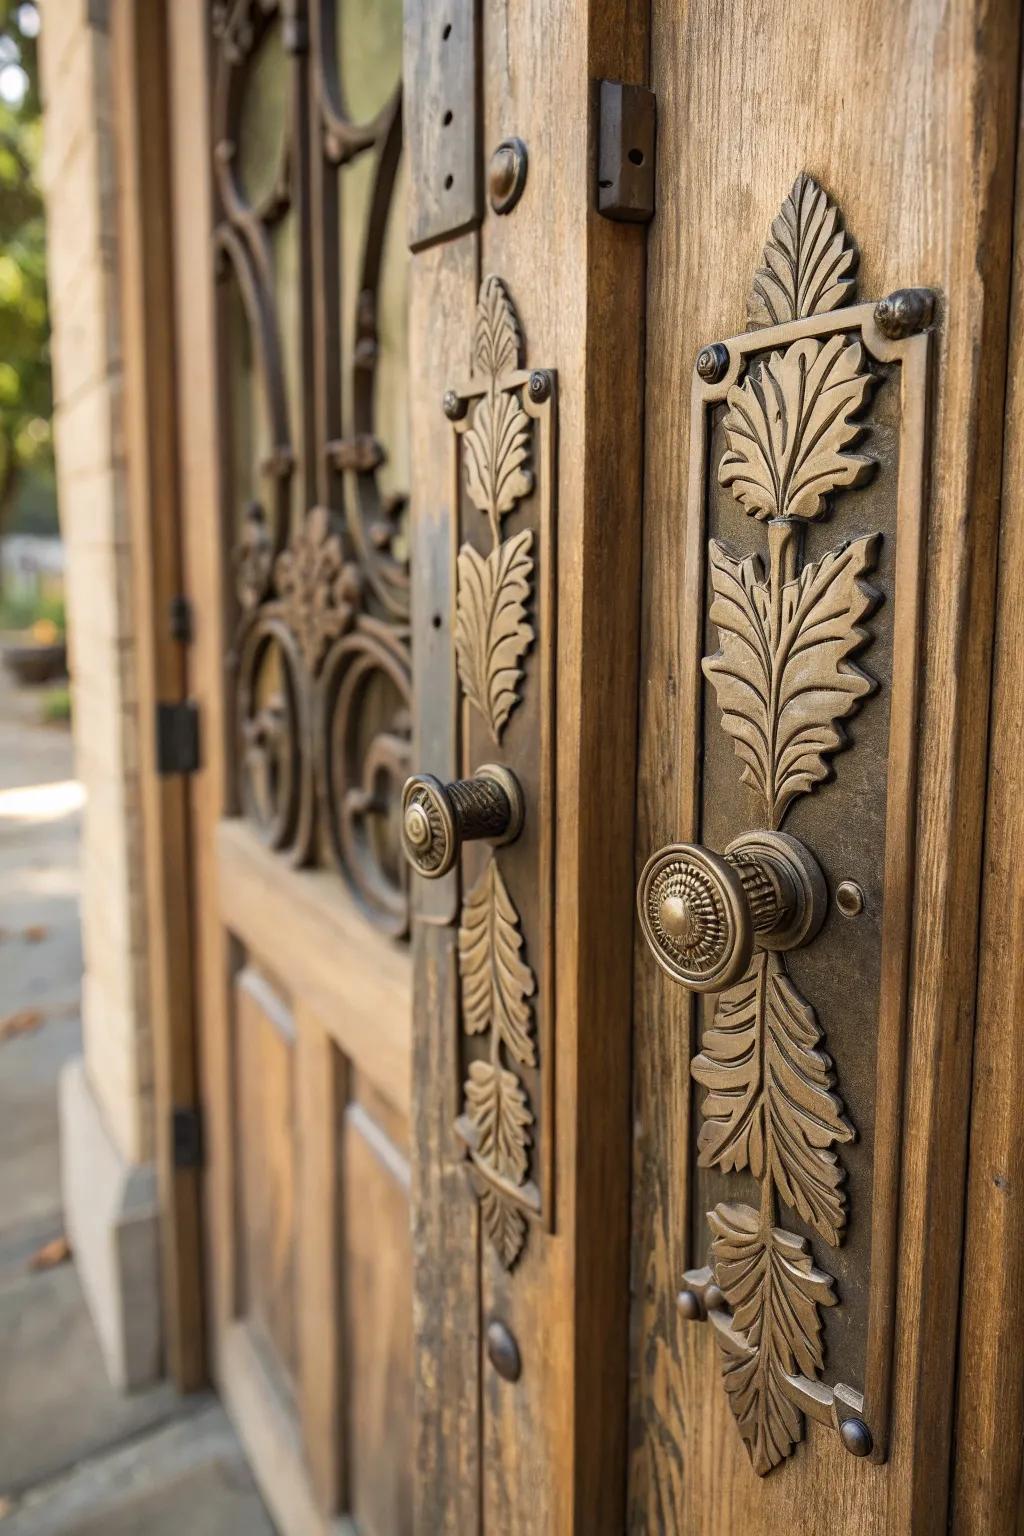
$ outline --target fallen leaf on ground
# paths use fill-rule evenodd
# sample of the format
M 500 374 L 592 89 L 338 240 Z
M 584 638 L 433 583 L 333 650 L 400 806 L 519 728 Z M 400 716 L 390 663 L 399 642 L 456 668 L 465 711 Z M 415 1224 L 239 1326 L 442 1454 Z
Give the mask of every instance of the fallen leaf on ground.
M 38 1028 L 43 1022 L 43 1013 L 37 1008 L 23 1008 L 8 1015 L 0 1021 L 0 1042 L 14 1037 L 32 1032 Z
M 48 1270 L 67 1262 L 71 1255 L 71 1249 L 66 1235 L 63 1234 L 41 1246 L 32 1256 L 29 1262 L 29 1268 L 34 1271 Z
M 33 944 L 41 942 L 48 937 L 49 931 L 47 926 L 42 924 L 33 924 L 26 927 L 22 930 L 22 936 L 25 941 Z

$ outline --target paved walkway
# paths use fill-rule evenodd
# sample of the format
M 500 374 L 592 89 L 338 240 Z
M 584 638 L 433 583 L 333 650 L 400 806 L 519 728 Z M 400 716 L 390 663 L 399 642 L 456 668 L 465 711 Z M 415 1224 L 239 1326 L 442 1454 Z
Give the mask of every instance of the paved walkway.
M 72 1262 L 34 1268 L 62 1237 L 57 1139 L 56 1083 L 62 1063 L 81 1050 L 77 851 L 81 801 L 68 730 L 39 725 L 39 694 L 15 690 L 0 666 L 0 1536 L 193 1536 L 274 1536 L 235 1438 L 219 1404 L 210 1395 L 181 1400 L 167 1383 L 127 1398 L 110 1389 Z

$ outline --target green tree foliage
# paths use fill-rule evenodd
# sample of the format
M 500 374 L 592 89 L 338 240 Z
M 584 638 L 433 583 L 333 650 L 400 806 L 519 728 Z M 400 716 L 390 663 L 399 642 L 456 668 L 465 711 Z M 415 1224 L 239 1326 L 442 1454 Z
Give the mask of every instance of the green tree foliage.
M 44 212 L 38 177 L 41 142 L 41 106 L 39 88 L 37 36 L 40 18 L 32 0 L 0 0 L 0 533 L 9 522 L 11 510 L 27 475 L 49 479 L 52 474 L 51 416 L 52 396 L 46 280 Z

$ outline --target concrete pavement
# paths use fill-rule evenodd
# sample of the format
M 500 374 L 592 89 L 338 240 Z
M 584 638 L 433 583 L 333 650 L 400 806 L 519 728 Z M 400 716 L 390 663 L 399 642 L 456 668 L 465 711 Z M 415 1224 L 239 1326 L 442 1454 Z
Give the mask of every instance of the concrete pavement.
M 81 1051 L 77 852 L 81 798 L 75 779 L 70 732 L 39 723 L 39 693 L 14 689 L 0 666 L 0 1536 L 172 1536 L 274 1536 L 224 1411 L 210 1395 L 181 1400 L 167 1383 L 127 1398 L 110 1388 L 72 1262 L 35 1270 L 32 1256 L 62 1234 L 57 1131 L 57 1078 L 64 1062 Z M 4 1037 L 4 1022 L 20 1017 L 23 1028 Z

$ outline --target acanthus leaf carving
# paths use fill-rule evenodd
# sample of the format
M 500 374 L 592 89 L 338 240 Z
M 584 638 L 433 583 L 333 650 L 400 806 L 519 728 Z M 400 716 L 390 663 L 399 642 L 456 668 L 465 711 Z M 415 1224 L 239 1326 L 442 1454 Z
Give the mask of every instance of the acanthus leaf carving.
M 847 1219 L 843 1169 L 831 1146 L 851 1141 L 854 1133 L 835 1092 L 831 1058 L 819 1048 L 822 1035 L 813 1009 L 797 990 L 780 955 L 760 950 L 745 977 L 718 997 L 712 1026 L 704 1034 L 701 1053 L 691 1063 L 692 1076 L 708 1090 L 700 1110 L 704 1120 L 697 1143 L 701 1166 L 719 1165 L 726 1172 L 747 1168 L 760 1181 L 770 1169 L 777 1194 L 832 1246 L 839 1244 Z
M 533 629 L 526 617 L 533 567 L 531 530 L 524 530 L 499 544 L 485 558 L 469 544 L 463 546 L 458 556 L 458 587 L 455 642 L 460 681 L 466 695 L 485 720 L 493 740 L 498 743 L 509 716 L 519 701 L 519 683 L 524 673 L 519 663 L 533 641 Z
M 526 1221 L 522 1212 L 500 1192 L 490 1187 L 481 1180 L 477 1180 L 477 1185 L 485 1231 L 506 1269 L 511 1269 L 522 1251 L 526 1233 Z
M 724 427 L 728 448 L 719 465 L 719 479 L 757 519 L 792 517 L 810 520 L 820 516 L 833 489 L 861 484 L 875 468 L 872 458 L 849 450 L 864 433 L 863 424 L 853 419 L 866 405 L 874 380 L 863 368 L 863 346 L 838 333 L 822 343 L 809 337 L 793 343 L 783 352 L 776 351 L 750 371 L 744 382 L 729 389 Z
M 545 474 L 527 525 L 503 538 L 503 523 L 535 489 L 532 455 L 536 428 L 550 445 L 553 371 L 525 373 L 523 339 L 515 307 L 500 277 L 489 275 L 479 289 L 471 352 L 471 384 L 446 391 L 443 410 L 454 424 L 462 497 L 455 522 L 473 518 L 470 505 L 486 516 L 490 548 L 478 548 L 479 538 L 463 542 L 458 552 L 454 648 L 461 693 L 499 748 L 510 717 L 522 701 L 526 674 L 523 661 L 538 636 L 531 611 L 535 574 L 535 532 L 543 544 L 536 558 L 550 559 L 550 517 L 554 487 Z M 547 1144 L 532 1151 L 535 1121 L 531 1069 L 541 1067 L 540 1102 L 544 1102 L 542 1043 L 536 1040 L 537 981 L 525 955 L 521 919 L 494 852 L 463 902 L 458 939 L 462 1030 L 478 1043 L 466 1070 L 463 1113 L 455 1126 L 469 1154 L 471 1182 L 479 1198 L 483 1226 L 503 1266 L 512 1268 L 526 1243 L 527 1219 L 544 1217 L 550 1177 Z M 544 636 L 540 667 L 550 667 L 550 637 Z M 550 672 L 542 672 L 537 685 L 546 689 Z M 469 743 L 479 734 L 475 720 L 469 727 Z M 538 1161 L 537 1179 L 530 1178 L 531 1160 Z M 514 732 L 513 763 L 517 770 L 518 743 Z
M 813 177 L 800 173 L 774 222 L 763 255 L 764 266 L 757 272 L 748 304 L 748 323 L 751 330 L 834 310 L 851 301 L 855 290 L 856 250 L 843 229 L 838 210 Z
M 478 298 L 472 352 L 474 372 L 496 381 L 504 374 L 519 368 L 522 363 L 522 335 L 514 307 L 501 278 L 491 274 L 483 280 Z
M 468 1113 L 478 1133 L 477 1154 L 503 1178 L 515 1184 L 522 1182 L 528 1169 L 527 1144 L 533 1119 L 523 1088 L 516 1074 L 492 1061 L 476 1060 L 471 1062 L 465 1088 Z
M 843 545 L 814 562 L 808 562 L 793 580 L 783 583 L 775 569 L 765 581 L 759 556 L 735 559 L 717 539 L 708 546 L 714 598 L 709 615 L 719 631 L 720 651 L 702 662 L 705 674 L 715 687 L 724 725 L 744 766 L 742 778 L 762 794 L 770 826 L 779 827 L 792 800 L 828 777 L 830 756 L 846 744 L 842 724 L 874 688 L 874 681 L 850 660 L 870 637 L 860 623 L 875 607 L 879 596 L 863 579 L 874 564 L 877 536 L 869 535 Z
M 496 538 L 502 517 L 512 510 L 518 500 L 531 492 L 533 481 L 529 466 L 530 450 L 530 423 L 516 394 L 492 389 L 480 401 L 475 410 L 472 424 L 465 433 L 466 485 L 468 494 L 479 510 L 487 514 Z
M 491 858 L 464 903 L 458 943 L 462 996 L 463 1028 L 471 1035 L 493 1029 L 516 1061 L 533 1066 L 537 1058 L 531 1032 L 531 998 L 535 990 L 534 976 L 522 957 L 523 941 L 518 916 L 496 861 Z
M 463 1028 L 468 1035 L 488 1035 L 489 1057 L 470 1061 L 464 1089 L 466 1115 L 471 1125 L 474 1162 L 486 1229 L 503 1264 L 510 1268 L 520 1253 L 525 1236 L 525 1221 L 507 1186 L 523 1186 L 529 1170 L 529 1147 L 534 1119 L 525 1087 L 515 1068 L 537 1064 L 532 1029 L 532 998 L 537 988 L 533 972 L 522 956 L 523 940 L 519 916 L 493 853 L 463 904 L 458 940 Z M 487 1182 L 486 1170 L 494 1174 L 498 1183 Z
M 815 1266 L 806 1240 L 772 1224 L 769 1213 L 746 1205 L 720 1204 L 708 1213 L 715 1279 L 732 1311 L 731 1324 L 724 1312 L 711 1312 L 723 1361 L 724 1385 L 755 1471 L 762 1476 L 788 1456 L 803 1434 L 802 1414 L 791 1398 L 787 1377 L 796 1373 L 814 1379 L 825 1365 L 820 1307 L 835 1305 L 833 1280 Z

